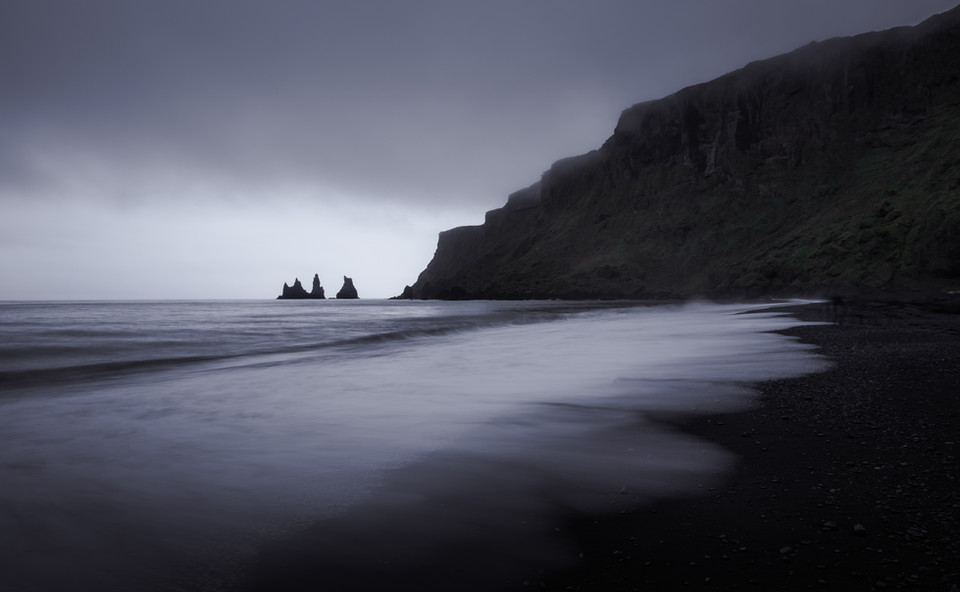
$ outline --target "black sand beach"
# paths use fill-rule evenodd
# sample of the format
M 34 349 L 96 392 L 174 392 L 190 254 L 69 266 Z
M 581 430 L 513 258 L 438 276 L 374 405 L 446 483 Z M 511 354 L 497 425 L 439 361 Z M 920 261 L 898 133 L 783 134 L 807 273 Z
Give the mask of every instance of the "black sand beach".
M 846 302 L 839 318 L 828 305 L 809 305 L 788 309 L 805 320 L 842 322 L 794 328 L 785 332 L 817 347 L 834 365 L 823 373 L 753 385 L 761 392 L 757 405 L 750 411 L 697 417 L 663 416 L 656 419 L 725 447 L 740 459 L 731 471 L 691 495 L 624 507 L 606 515 L 576 515 L 561 510 L 534 518 L 521 532 L 516 526 L 518 515 L 496 510 L 510 495 L 510 478 L 497 483 L 512 467 L 473 465 L 464 475 L 470 486 L 436 491 L 416 503 L 418 512 L 411 514 L 409 500 L 400 500 L 393 509 L 381 499 L 374 511 L 358 522 L 357 515 L 375 508 L 361 506 L 343 520 L 330 520 L 264 550 L 242 577 L 244 590 L 447 590 L 534 590 L 670 590 L 682 588 L 784 590 L 827 588 L 847 590 L 920 589 L 955 591 L 960 580 L 960 560 L 957 401 L 960 375 L 960 298 Z M 438 457 L 405 473 L 390 488 L 396 493 L 436 469 L 457 471 L 464 460 Z M 461 520 L 465 509 L 476 516 L 473 540 L 461 530 L 448 538 L 443 531 L 447 512 Z M 522 552 L 527 545 L 555 549 L 554 557 Z M 509 540 L 496 540 L 497 533 L 511 532 Z M 499 492 L 494 500 L 484 497 L 490 490 Z M 435 542 L 421 544 L 424 533 Z
M 843 307 L 841 324 L 793 328 L 786 333 L 818 346 L 835 364 L 828 372 L 759 384 L 760 405 L 750 412 L 697 418 L 677 423 L 682 429 L 719 443 L 736 453 L 742 460 L 721 485 L 694 497 L 664 501 L 615 516 L 577 518 L 570 523 L 583 554 L 582 567 L 562 576 L 528 580 L 520 589 L 589 590 L 669 590 L 693 587 L 729 590 L 793 590 L 825 588 L 844 590 L 914 589 L 956 591 L 960 582 L 960 517 L 958 397 L 960 384 L 960 299 L 947 297 L 911 301 L 883 300 L 851 302 Z M 791 309 L 803 320 L 829 320 L 834 314 L 826 305 Z

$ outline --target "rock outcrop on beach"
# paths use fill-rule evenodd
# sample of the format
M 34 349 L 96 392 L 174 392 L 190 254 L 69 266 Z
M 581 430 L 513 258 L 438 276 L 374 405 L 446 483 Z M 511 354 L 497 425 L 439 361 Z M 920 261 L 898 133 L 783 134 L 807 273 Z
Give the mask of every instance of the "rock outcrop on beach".
M 503 208 L 488 212 L 484 224 L 441 232 L 434 258 L 403 296 L 410 298 L 629 298 L 817 293 L 850 290 L 936 290 L 960 288 L 960 6 L 918 25 L 813 43 L 788 54 L 753 63 L 717 79 L 624 110 L 612 136 L 597 151 L 556 162 L 538 182 L 511 195 Z
M 356 299 L 360 298 L 351 278 L 344 276 L 343 278 L 344 282 L 342 288 L 337 292 L 336 297 L 338 299 Z
M 296 278 L 292 287 L 284 283 L 281 295 L 276 299 L 325 299 L 324 288 L 321 286 L 318 274 L 314 274 L 312 288 L 309 293 L 304 289 L 300 281 Z

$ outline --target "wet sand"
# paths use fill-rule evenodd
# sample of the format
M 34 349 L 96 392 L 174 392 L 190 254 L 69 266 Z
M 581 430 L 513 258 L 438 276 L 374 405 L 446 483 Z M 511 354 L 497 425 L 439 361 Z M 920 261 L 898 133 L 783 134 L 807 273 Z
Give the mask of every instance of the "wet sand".
M 722 483 L 695 495 L 628 510 L 613 516 L 580 516 L 568 522 L 583 556 L 578 567 L 563 574 L 535 574 L 516 589 L 587 590 L 670 590 L 683 588 L 781 590 L 828 589 L 849 590 L 957 590 L 960 585 L 960 400 L 960 298 L 943 297 L 906 301 L 893 299 L 849 302 L 842 307 L 839 325 L 797 327 L 785 332 L 817 346 L 835 365 L 824 373 L 758 384 L 760 405 L 750 412 L 688 419 L 660 418 L 724 446 L 741 458 Z M 792 309 L 803 320 L 832 320 L 835 314 L 828 305 Z
M 827 305 L 811 305 L 789 309 L 803 320 L 843 322 L 838 324 L 798 327 L 784 332 L 814 345 L 835 364 L 823 373 L 753 385 L 761 393 L 756 406 L 747 411 L 693 417 L 663 414 L 653 419 L 722 446 L 737 456 L 733 468 L 691 492 L 651 502 L 624 491 L 610 511 L 579 511 L 564 503 L 519 508 L 506 502 L 528 499 L 527 466 L 440 454 L 402 473 L 386 488 L 395 499 L 379 499 L 262 549 L 240 577 L 240 590 L 666 590 L 703 586 L 709 589 L 797 590 L 826 587 L 845 590 L 926 589 L 950 591 L 960 582 L 960 504 L 957 399 L 960 388 L 960 298 L 848 302 L 838 314 Z M 423 492 L 422 481 L 440 470 L 454 486 Z M 535 486 L 556 492 L 570 484 L 534 480 Z M 637 431 L 650 426 L 638 420 Z

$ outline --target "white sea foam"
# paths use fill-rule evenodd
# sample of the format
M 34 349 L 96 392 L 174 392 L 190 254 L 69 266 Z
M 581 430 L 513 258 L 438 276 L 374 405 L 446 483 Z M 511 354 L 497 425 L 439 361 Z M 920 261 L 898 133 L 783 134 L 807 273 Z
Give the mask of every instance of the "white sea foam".
M 290 321 L 275 309 L 238 324 L 206 317 L 193 336 L 210 359 L 198 362 L 195 350 L 181 343 L 174 353 L 193 362 L 80 380 L 35 384 L 0 403 L 0 554 L 18 559 L 12 573 L 27 589 L 42 584 L 52 590 L 67 573 L 104 582 L 155 578 L 159 572 L 215 551 L 241 557 L 250 544 L 341 512 L 386 491 L 396 471 L 433 455 L 457 454 L 532 468 L 511 482 L 511 503 L 529 513 L 538 502 L 517 493 L 552 482 L 554 500 L 590 512 L 611 503 L 611 490 L 649 497 L 689 488 L 715 476 L 732 461 L 728 452 L 649 423 L 637 430 L 638 412 L 694 412 L 732 410 L 751 404 L 752 394 L 743 383 L 815 371 L 822 364 L 807 347 L 772 331 L 799 324 L 790 318 L 763 312 L 737 314 L 760 306 L 701 304 L 592 310 L 549 304 L 443 303 L 407 306 L 387 302 L 296 309 L 297 325 L 289 343 L 269 331 Z M 177 333 L 170 306 L 161 304 L 151 314 L 168 343 Z M 423 494 L 452 486 L 444 471 L 432 475 L 417 473 Z M 342 332 L 334 332 L 310 314 L 324 312 L 333 326 L 340 313 L 347 324 Z M 180 309 L 180 323 L 190 323 L 191 316 Z M 237 313 L 226 304 L 221 315 Z M 257 338 L 244 343 L 256 326 Z M 109 572 L 120 561 L 126 569 Z

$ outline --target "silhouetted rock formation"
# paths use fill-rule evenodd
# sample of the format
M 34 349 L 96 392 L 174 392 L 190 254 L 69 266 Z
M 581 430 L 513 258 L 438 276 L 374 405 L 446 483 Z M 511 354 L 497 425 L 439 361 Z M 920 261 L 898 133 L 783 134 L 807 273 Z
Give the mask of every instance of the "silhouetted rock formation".
M 616 298 L 823 293 L 862 289 L 929 290 L 960 288 L 960 22 L 960 6 L 919 25 L 810 44 L 788 54 L 751 64 L 725 76 L 625 110 L 612 136 L 597 151 L 556 162 L 537 183 L 510 196 L 505 207 L 488 212 L 484 224 L 441 232 L 434 258 L 404 295 L 413 298 Z
M 284 283 L 281 295 L 276 299 L 325 299 L 324 290 L 320 284 L 319 276 L 316 273 L 313 279 L 312 291 L 308 293 L 303 287 L 299 279 L 296 279 L 292 287 Z
M 344 276 L 344 282 L 342 287 L 336 295 L 336 299 L 355 299 L 360 298 L 351 278 Z
M 320 283 L 319 275 L 316 273 L 313 279 L 312 288 L 310 293 L 310 297 L 314 299 L 325 299 L 324 290 Z

